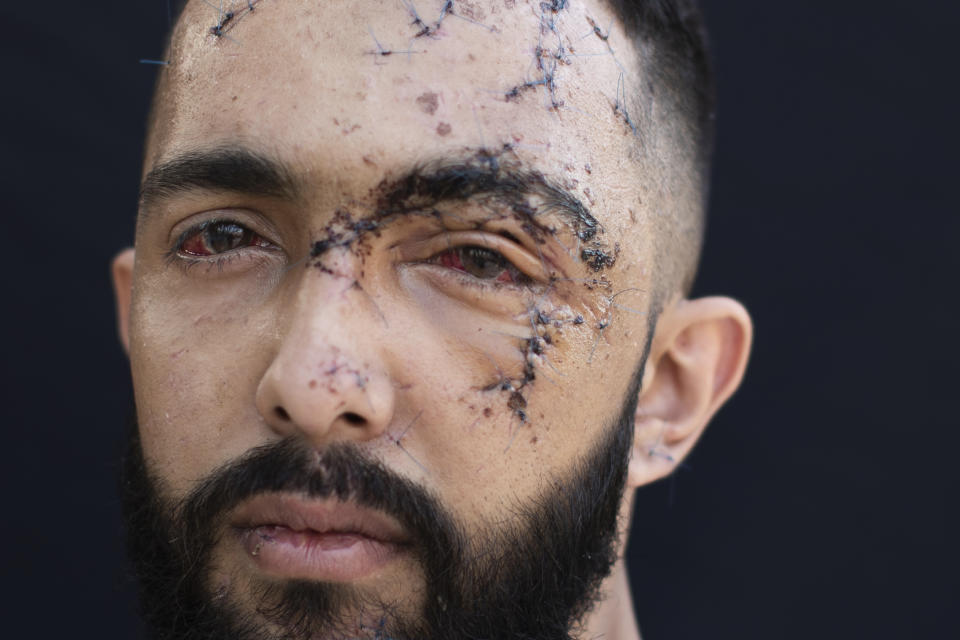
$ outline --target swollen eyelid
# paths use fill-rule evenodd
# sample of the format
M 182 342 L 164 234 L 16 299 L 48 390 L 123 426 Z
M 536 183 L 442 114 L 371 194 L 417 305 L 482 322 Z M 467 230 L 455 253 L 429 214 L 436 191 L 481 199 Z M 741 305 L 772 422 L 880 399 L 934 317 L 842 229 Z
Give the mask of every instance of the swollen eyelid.
M 462 272 L 480 280 L 509 284 L 518 284 L 529 281 L 529 277 L 522 273 L 506 258 L 498 252 L 485 247 L 473 246 L 462 246 L 446 250 L 434 257 L 433 262 L 453 270 Z

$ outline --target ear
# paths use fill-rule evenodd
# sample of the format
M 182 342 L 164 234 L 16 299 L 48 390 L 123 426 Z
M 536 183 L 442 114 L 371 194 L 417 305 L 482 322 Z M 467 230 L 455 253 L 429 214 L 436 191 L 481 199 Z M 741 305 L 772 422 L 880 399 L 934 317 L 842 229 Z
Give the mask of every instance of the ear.
M 111 272 L 115 295 L 118 327 L 119 337 L 124 348 L 129 354 L 129 324 L 132 294 L 132 285 L 135 254 L 133 247 L 120 252 L 114 259 L 111 266 Z
M 671 473 L 690 451 L 719 407 L 732 395 L 742 380 L 751 346 L 753 329 L 749 314 L 739 302 L 726 297 L 710 297 L 693 300 L 680 300 L 664 311 L 659 318 L 644 372 L 635 417 L 635 440 L 628 472 L 628 485 L 633 488 L 652 482 Z

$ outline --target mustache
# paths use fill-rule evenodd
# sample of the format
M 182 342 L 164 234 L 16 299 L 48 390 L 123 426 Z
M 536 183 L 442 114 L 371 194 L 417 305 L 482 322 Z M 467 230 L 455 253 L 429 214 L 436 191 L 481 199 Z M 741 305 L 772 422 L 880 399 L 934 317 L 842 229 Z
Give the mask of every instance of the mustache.
M 354 445 L 338 444 L 320 451 L 309 448 L 293 437 L 258 447 L 213 471 L 175 507 L 176 519 L 182 529 L 173 536 L 194 549 L 208 548 L 216 542 L 214 532 L 218 531 L 231 510 L 255 496 L 268 493 L 295 493 L 318 499 L 334 498 L 385 513 L 399 522 L 410 536 L 414 548 L 424 561 L 448 563 L 456 560 L 452 557 L 435 558 L 438 551 L 449 550 L 450 554 L 462 548 L 456 523 L 440 501 L 423 487 L 387 468 L 382 463 Z
M 213 471 L 180 501 L 163 500 L 164 482 L 146 466 L 137 428 L 131 429 L 123 469 L 123 506 L 128 525 L 128 550 L 137 567 L 145 618 L 159 638 L 235 640 L 265 637 L 259 627 L 261 617 L 288 631 L 288 638 L 313 638 L 309 630 L 328 629 L 337 637 L 353 637 L 342 615 L 359 610 L 383 611 L 382 629 L 370 629 L 372 640 L 511 638 L 570 640 L 570 625 L 580 620 L 598 599 L 600 585 L 617 559 L 615 541 L 619 509 L 633 437 L 632 419 L 635 404 L 627 402 L 619 418 L 563 477 L 557 477 L 523 501 L 505 498 L 495 527 L 465 526 L 428 489 L 395 473 L 354 443 L 339 443 L 317 451 L 301 440 L 287 439 L 259 447 Z M 251 593 L 258 606 L 252 613 L 230 599 L 212 577 L 216 543 L 227 528 L 230 511 L 259 494 L 288 492 L 321 499 L 334 497 L 389 515 L 406 529 L 410 552 L 417 556 L 424 577 L 423 612 L 412 618 L 391 615 L 393 605 L 327 584 L 296 581 L 255 585 Z

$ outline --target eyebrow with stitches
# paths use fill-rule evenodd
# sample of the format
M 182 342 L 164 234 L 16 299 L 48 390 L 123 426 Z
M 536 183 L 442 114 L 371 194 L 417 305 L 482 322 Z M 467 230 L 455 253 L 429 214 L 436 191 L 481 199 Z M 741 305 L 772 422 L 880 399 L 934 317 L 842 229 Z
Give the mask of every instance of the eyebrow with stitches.
M 405 211 L 423 210 L 441 202 L 466 201 L 483 195 L 496 198 L 532 221 L 542 216 L 556 215 L 576 231 L 582 240 L 592 239 L 601 226 L 584 204 L 568 190 L 537 171 L 522 169 L 516 166 L 505 167 L 494 157 L 481 152 L 466 159 L 447 157 L 416 166 L 399 179 L 380 186 L 382 195 L 378 214 L 382 216 Z
M 447 155 L 430 162 L 418 163 L 396 179 L 384 180 L 379 189 L 381 196 L 373 217 L 380 218 L 419 211 L 445 201 L 465 201 L 482 196 L 492 196 L 508 203 L 518 210 L 526 209 L 530 217 L 556 214 L 574 229 L 583 241 L 592 238 L 601 227 L 583 203 L 570 192 L 536 171 L 502 168 L 493 156 L 475 152 L 469 156 Z M 178 194 L 198 190 L 216 191 L 276 198 L 289 201 L 296 201 L 306 189 L 287 163 L 246 147 L 237 145 L 189 151 L 162 162 L 148 172 L 142 183 L 140 191 L 140 210 L 145 216 L 157 204 Z M 536 208 L 526 203 L 531 196 L 537 199 Z

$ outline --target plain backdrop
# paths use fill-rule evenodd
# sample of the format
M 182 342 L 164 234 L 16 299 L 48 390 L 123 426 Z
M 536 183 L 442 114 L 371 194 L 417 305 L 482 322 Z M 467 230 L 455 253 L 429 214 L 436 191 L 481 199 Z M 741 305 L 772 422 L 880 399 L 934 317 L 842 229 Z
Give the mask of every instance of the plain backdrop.
M 644 639 L 959 638 L 955 458 L 958 450 L 955 249 L 958 239 L 956 115 L 958 5 L 942 2 L 706 1 L 716 58 L 720 92 L 719 127 L 709 232 L 697 294 L 726 293 L 742 299 L 756 318 L 756 345 L 744 387 L 715 421 L 683 471 L 639 494 L 629 562 Z M 0 564 L 3 578 L 0 635 L 5 638 L 138 638 L 133 589 L 124 564 L 116 484 L 118 454 L 130 393 L 126 362 L 116 337 L 108 264 L 114 253 L 132 240 L 144 120 L 156 70 L 137 61 L 160 56 L 167 15 L 164 0 L 68 1 L 0 4 L 3 101 L 0 140 L 3 279 L 3 417 Z

